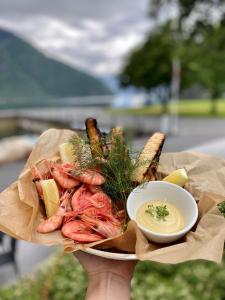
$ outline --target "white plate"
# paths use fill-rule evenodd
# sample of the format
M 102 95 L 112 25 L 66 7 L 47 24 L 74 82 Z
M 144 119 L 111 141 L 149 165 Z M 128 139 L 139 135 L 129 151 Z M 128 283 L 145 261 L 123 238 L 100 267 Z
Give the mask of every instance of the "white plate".
M 132 254 L 118 253 L 111 252 L 100 250 L 95 249 L 91 248 L 87 248 L 89 249 L 83 250 L 83 251 L 90 254 L 98 256 L 109 259 L 120 260 L 138 260 L 136 254 Z

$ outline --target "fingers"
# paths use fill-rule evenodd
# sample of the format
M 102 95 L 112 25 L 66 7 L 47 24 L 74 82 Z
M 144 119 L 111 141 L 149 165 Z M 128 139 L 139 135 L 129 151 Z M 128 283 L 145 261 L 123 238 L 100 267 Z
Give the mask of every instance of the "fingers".
M 109 259 L 104 258 L 89 254 L 82 251 L 78 251 L 74 253 L 75 256 L 79 261 L 89 275 L 93 275 L 102 272 L 111 272 L 123 277 L 129 279 L 131 278 L 137 261 L 124 261 Z
M 76 251 L 74 254 L 86 271 L 86 272 L 90 273 L 95 272 L 99 272 L 107 268 L 109 261 L 108 259 L 103 258 L 90 254 L 86 253 L 83 251 Z

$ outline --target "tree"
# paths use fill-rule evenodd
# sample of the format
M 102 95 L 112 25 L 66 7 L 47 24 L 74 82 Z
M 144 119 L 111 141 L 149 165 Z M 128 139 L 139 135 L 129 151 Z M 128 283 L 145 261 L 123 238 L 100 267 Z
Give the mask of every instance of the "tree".
M 202 1 L 198 0 L 183 0 L 177 1 L 173 0 L 159 1 L 152 0 L 152 14 L 156 17 L 160 14 L 160 10 L 167 4 L 178 4 L 178 13 L 175 19 L 165 21 L 164 24 L 156 24 L 155 28 L 149 35 L 145 43 L 140 48 L 136 49 L 128 56 L 123 69 L 120 75 L 120 81 L 123 86 L 133 85 L 139 87 L 143 87 L 147 90 L 161 84 L 169 85 L 171 81 L 171 71 L 172 59 L 176 57 L 181 61 L 181 68 L 182 72 L 181 83 L 182 88 L 190 86 L 194 83 L 199 83 L 208 90 L 212 101 L 212 113 L 216 113 L 216 101 L 221 95 L 225 89 L 225 15 L 221 13 L 220 17 L 216 24 L 211 19 L 211 11 L 217 4 L 221 9 L 225 9 L 225 1 L 215 0 Z M 188 19 L 194 12 L 199 11 L 200 8 L 204 13 L 199 16 L 192 25 L 188 24 Z
M 186 61 L 186 71 L 184 68 L 183 72 L 186 74 L 186 81 L 188 76 L 194 76 L 191 78 L 198 82 L 204 87 L 208 90 L 210 97 L 212 105 L 211 106 L 211 113 L 216 115 L 217 111 L 217 102 L 218 98 L 222 95 L 225 90 L 225 26 L 221 25 L 214 26 L 208 29 L 203 38 L 200 42 L 192 41 L 188 48 L 186 46 L 183 56 L 183 62 Z M 193 80 L 189 80 L 189 86 L 192 81 Z
M 167 31 L 169 29 L 164 27 L 151 34 L 145 43 L 142 47 L 134 50 L 128 58 L 128 62 L 125 66 L 122 74 L 121 75 L 121 83 L 125 86 L 131 82 L 135 82 L 135 86 L 140 87 L 144 87 L 148 90 L 160 84 L 168 84 L 170 81 L 171 65 L 171 61 L 173 54 L 174 50 L 174 46 L 172 37 Z M 164 29 L 166 30 L 164 33 Z
M 123 70 L 120 75 L 120 79 L 121 85 L 125 87 L 131 85 L 138 87 L 144 87 L 148 91 L 155 87 L 159 85 L 169 86 L 171 79 L 171 63 L 174 51 L 175 45 L 174 39 L 169 26 L 165 25 L 165 26 L 160 27 L 152 34 L 150 34 L 147 40 L 144 45 L 139 48 L 134 50 L 127 59 L 127 62 L 124 66 Z M 167 99 L 163 99 L 164 106 L 163 109 L 165 112 L 166 108 Z
M 179 30 L 182 31 L 186 30 L 187 24 L 190 18 L 192 19 L 191 24 L 191 30 L 196 30 L 198 27 L 198 23 L 204 24 L 206 26 L 214 23 L 214 15 L 215 11 L 221 22 L 225 20 L 225 0 L 150 0 L 149 16 L 155 18 L 155 19 L 160 18 L 162 11 L 165 16 L 165 11 L 170 11 L 171 9 L 176 10 L 176 17 L 174 18 L 177 22 Z M 169 19 L 171 14 L 167 14 Z M 194 18 L 195 22 L 192 22 Z

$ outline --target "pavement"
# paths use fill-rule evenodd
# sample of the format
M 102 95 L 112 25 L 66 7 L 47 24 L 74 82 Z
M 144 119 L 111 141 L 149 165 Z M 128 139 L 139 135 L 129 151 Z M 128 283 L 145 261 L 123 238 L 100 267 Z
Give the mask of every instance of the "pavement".
M 176 127 L 182 135 L 190 135 L 190 133 L 195 136 L 214 136 L 214 138 L 223 135 L 224 129 L 225 119 L 221 118 L 193 117 L 179 117 L 179 118 L 167 115 L 161 116 L 135 115 L 114 113 L 103 107 L 67 107 L 63 108 L 40 108 L 26 109 L 4 110 L 0 110 L 0 118 L 16 116 L 19 120 L 19 125 L 21 128 L 29 130 L 31 128 L 35 129 L 39 128 L 43 128 L 44 121 L 51 122 L 59 122 L 70 125 L 73 128 L 84 128 L 84 120 L 89 117 L 97 118 L 100 129 L 109 129 L 114 126 L 122 126 L 137 132 L 141 131 L 147 134 L 156 130 L 160 130 L 164 131 Z
M 225 142 L 224 127 L 225 121 L 221 120 L 213 122 L 207 123 L 206 120 L 201 119 L 197 121 L 195 118 L 194 122 L 191 118 L 188 122 L 186 118 L 180 123 L 178 135 L 168 135 L 164 148 L 164 151 L 168 152 L 181 151 L 188 149 L 204 152 L 220 156 L 225 158 Z M 18 241 L 17 258 L 18 266 L 21 276 L 28 274 L 34 271 L 36 267 L 52 253 L 54 248 L 45 247 L 45 246 L 36 245 L 22 241 Z M 18 162 L 0 166 L 0 191 L 7 187 L 10 183 L 17 179 L 19 173 L 24 165 L 24 161 Z M 11 265 L 0 266 L 0 286 L 10 283 L 16 279 L 14 271 Z M 141 149 L 147 140 L 148 136 L 144 137 L 141 136 L 136 138 L 133 143 L 133 147 L 137 150 Z
M 225 134 L 221 134 L 221 135 L 216 137 L 213 135 L 195 135 L 191 134 L 189 135 L 185 135 L 180 133 L 177 135 L 168 135 L 166 138 L 163 149 L 163 152 L 174 152 L 185 151 L 191 149 L 195 151 L 203 152 L 223 157 L 225 158 Z M 144 146 L 147 141 L 148 135 L 144 137 L 140 137 L 135 139 L 132 144 L 132 148 L 138 151 Z
M 54 249 L 55 248 L 42 246 L 36 244 L 30 243 L 23 241 L 18 241 L 17 246 L 16 259 L 18 267 L 18 274 L 16 274 L 15 270 L 12 264 L 6 264 L 2 266 L 0 266 L 0 287 L 6 285 L 10 284 L 14 282 L 18 279 L 33 272 L 43 261 L 47 259 L 50 254 L 53 253 Z
M 169 152 L 183 151 L 190 148 L 198 146 L 203 144 L 206 145 L 215 141 L 223 141 L 225 138 L 224 128 L 225 124 L 225 119 L 205 118 L 193 118 L 181 117 L 176 124 L 175 129 L 176 133 L 172 133 L 173 122 L 166 119 L 161 118 L 161 121 L 154 119 L 155 123 L 157 121 L 159 122 L 157 126 L 153 127 L 153 120 L 149 121 L 149 134 L 154 130 L 159 130 L 166 133 L 166 140 L 162 151 Z M 149 135 L 144 135 L 146 136 L 135 137 L 133 144 L 133 148 L 138 150 L 143 147 Z M 147 120 L 144 121 L 147 122 Z M 215 151 L 215 149 L 212 150 Z

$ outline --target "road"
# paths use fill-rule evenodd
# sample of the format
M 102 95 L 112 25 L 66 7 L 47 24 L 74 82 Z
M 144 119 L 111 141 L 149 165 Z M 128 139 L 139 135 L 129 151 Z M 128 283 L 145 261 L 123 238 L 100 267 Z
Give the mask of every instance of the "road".
M 223 135 L 225 119 L 221 118 L 207 118 L 203 117 L 199 118 L 195 117 L 190 118 L 188 117 L 180 117 L 177 124 L 174 118 L 167 116 L 159 117 L 161 116 L 147 116 L 127 115 L 116 114 L 102 107 L 71 107 L 69 108 L 43 108 L 27 109 L 5 110 L 0 111 L 0 118 L 11 117 L 18 117 L 22 120 L 27 118 L 30 119 L 34 118 L 43 121 L 58 121 L 70 125 L 74 128 L 84 128 L 84 120 L 88 117 L 93 117 L 97 119 L 101 128 L 109 129 L 114 126 L 119 125 L 123 126 L 128 129 L 138 132 L 149 133 L 158 130 L 167 131 L 167 127 L 173 127 L 176 125 L 179 135 L 186 136 L 212 136 L 217 137 Z

